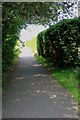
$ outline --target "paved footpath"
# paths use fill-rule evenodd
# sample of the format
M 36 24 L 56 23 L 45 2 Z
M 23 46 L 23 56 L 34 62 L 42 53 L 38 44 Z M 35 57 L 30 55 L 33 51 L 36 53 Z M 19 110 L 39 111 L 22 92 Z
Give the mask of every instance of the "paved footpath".
M 26 56 L 28 57 L 23 56 L 25 57 L 21 57 L 11 73 L 10 78 L 9 76 L 10 81 L 7 85 L 6 89 L 7 89 L 6 93 L 3 96 L 3 118 L 77 118 L 78 116 L 78 110 L 76 109 L 77 105 L 71 97 L 68 91 L 58 85 L 57 81 L 54 79 L 52 77 L 48 71 L 38 63 L 35 61 L 34 57 L 30 56 L 32 57 Z

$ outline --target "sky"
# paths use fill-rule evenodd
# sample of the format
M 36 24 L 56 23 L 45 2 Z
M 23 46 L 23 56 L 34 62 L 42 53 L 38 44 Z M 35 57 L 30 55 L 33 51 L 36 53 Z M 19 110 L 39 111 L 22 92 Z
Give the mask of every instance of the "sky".
M 30 40 L 40 32 L 46 29 L 44 26 L 40 25 L 28 25 L 30 26 L 25 29 L 23 28 L 21 31 L 20 36 L 20 40 L 24 42 L 26 42 L 26 40 Z

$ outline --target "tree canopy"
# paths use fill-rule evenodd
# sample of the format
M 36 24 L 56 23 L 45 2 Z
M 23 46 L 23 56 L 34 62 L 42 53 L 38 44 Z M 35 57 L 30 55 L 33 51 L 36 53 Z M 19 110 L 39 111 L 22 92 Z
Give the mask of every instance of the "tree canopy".
M 39 24 L 37 23 L 45 24 L 43 23 L 47 24 L 54 23 L 52 22 L 57 21 L 57 18 L 60 13 L 61 12 L 57 10 L 63 10 L 63 13 L 67 14 L 65 13 L 68 13 L 71 17 L 73 13 L 72 10 L 73 12 L 73 8 L 74 4 L 78 4 L 76 2 L 72 3 L 74 2 L 69 3 L 71 2 L 66 3 L 68 2 L 43 2 L 45 3 L 41 2 L 18 2 L 14 3 L 16 2 L 12 2 L 10 3 L 3 3 L 3 21 L 10 22 L 8 21 L 12 22 L 9 20 L 14 19 L 12 20 L 16 19 L 16 17 L 22 18 L 25 22 L 26 19 L 26 23 L 35 23 Z M 69 12 L 70 7 L 71 9 Z
M 15 55 L 14 50 L 16 44 L 16 40 L 19 39 L 19 34 L 22 28 L 26 28 L 28 24 L 35 24 L 50 25 L 58 21 L 58 15 L 60 14 L 60 10 L 62 10 L 64 14 L 64 16 L 65 16 L 67 12 L 71 17 L 73 13 L 72 14 L 74 4 L 78 4 L 74 2 L 69 3 L 71 2 L 66 3 L 68 2 L 6 2 L 8 3 L 4 2 L 2 4 L 2 37 L 3 35 L 2 42 L 2 52 L 3 62 L 2 60 L 3 64 L 3 71 L 7 71 L 6 70 L 11 63 L 12 65 L 13 60 Z M 69 8 L 72 8 L 72 10 L 69 10 Z

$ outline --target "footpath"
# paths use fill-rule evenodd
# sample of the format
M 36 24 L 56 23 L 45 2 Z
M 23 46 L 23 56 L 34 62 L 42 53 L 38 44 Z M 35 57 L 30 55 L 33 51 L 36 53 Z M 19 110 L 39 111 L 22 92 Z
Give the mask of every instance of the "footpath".
M 14 66 L 14 68 L 9 77 L 9 82 L 6 87 L 6 91 L 3 95 L 3 100 L 2 104 L 3 108 L 3 113 L 2 117 L 5 118 L 78 118 L 78 112 L 77 105 L 71 96 L 69 92 L 59 85 L 55 79 L 53 79 L 49 72 L 37 62 L 36 61 L 33 56 L 22 56 L 24 57 L 20 57 L 17 63 L 18 64 Z

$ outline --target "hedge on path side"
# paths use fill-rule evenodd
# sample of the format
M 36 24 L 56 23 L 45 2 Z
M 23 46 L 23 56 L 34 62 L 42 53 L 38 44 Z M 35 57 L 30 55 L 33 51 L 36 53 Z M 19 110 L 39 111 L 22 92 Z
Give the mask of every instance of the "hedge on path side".
M 78 49 L 80 45 L 80 18 L 76 18 L 72 19 L 68 19 L 62 20 L 56 24 L 54 25 L 53 25 L 44 31 L 38 34 L 37 39 L 37 46 L 38 54 L 46 58 L 51 61 L 55 65 L 63 67 L 79 66 L 80 60 L 78 52 L 79 52 Z

